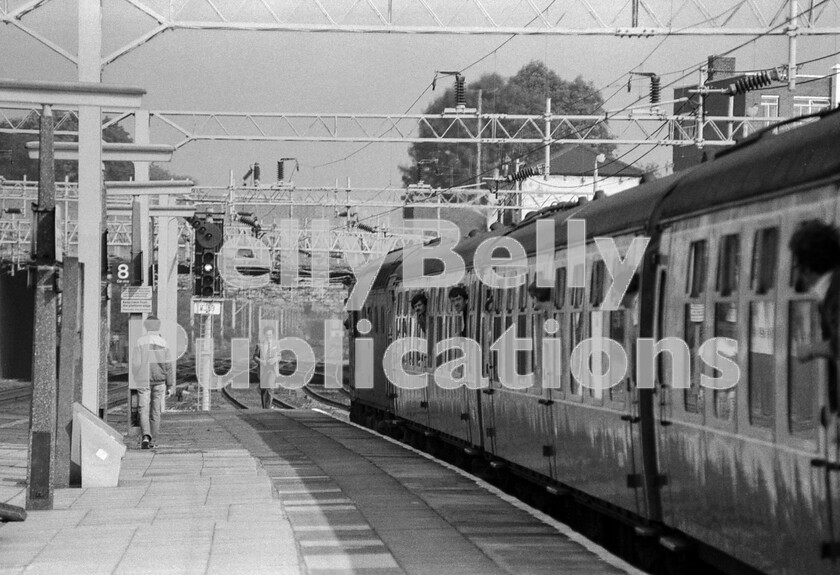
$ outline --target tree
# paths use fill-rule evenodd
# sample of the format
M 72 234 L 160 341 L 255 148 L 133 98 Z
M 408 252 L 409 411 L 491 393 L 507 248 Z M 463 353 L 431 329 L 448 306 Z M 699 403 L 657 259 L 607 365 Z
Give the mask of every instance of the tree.
M 579 76 L 573 81 L 564 80 L 542 62 L 532 61 L 507 80 L 497 74 L 486 74 L 467 86 L 466 95 L 467 107 L 477 108 L 478 91 L 482 90 L 482 113 L 532 114 L 544 114 L 546 97 L 552 98 L 552 112 L 556 114 L 602 114 L 603 99 L 593 85 Z M 409 148 L 410 166 L 400 166 L 404 184 L 409 185 L 421 180 L 435 187 L 445 188 L 473 183 L 476 172 L 476 146 L 471 144 L 416 143 Z M 522 164 L 542 164 L 544 151 L 541 145 L 504 144 L 483 146 L 480 173 L 488 172 L 497 167 L 502 168 L 506 158 L 510 159 L 519 158 Z M 454 88 L 449 88 L 425 109 L 424 114 L 438 114 L 455 105 Z M 602 123 L 585 122 L 575 128 L 590 130 L 591 137 L 610 138 L 606 126 Z M 432 137 L 432 128 L 440 133 L 449 125 L 450 120 L 436 120 L 431 122 L 431 127 L 421 124 L 420 137 Z M 537 129 L 531 127 L 518 131 L 521 137 L 538 137 Z M 595 146 L 600 152 L 611 156 L 616 146 L 609 144 Z M 521 127 L 521 121 L 501 122 L 511 133 Z M 456 132 L 446 134 L 450 137 L 467 136 Z M 564 136 L 562 130 L 553 134 L 555 138 Z
M 0 133 L 0 175 L 9 180 L 21 180 L 25 179 L 38 181 L 38 160 L 30 160 L 25 146 L 27 142 L 38 141 L 38 134 Z M 133 162 L 106 162 L 104 180 L 109 181 L 128 181 L 134 177 Z M 55 161 L 55 175 L 56 181 L 78 182 L 78 163 L 74 161 Z M 102 133 L 103 141 L 110 143 L 132 143 L 131 135 L 117 123 L 104 128 Z M 152 164 L 150 171 L 150 180 L 184 179 L 184 177 L 172 175 L 164 169 Z M 67 115 L 60 119 L 62 131 L 75 131 L 79 128 L 76 115 Z M 39 130 L 39 118 L 33 115 L 26 119 L 20 127 L 22 129 Z M 74 137 L 58 134 L 55 141 L 74 141 Z M 20 120 L 13 120 L 12 123 L 17 124 Z

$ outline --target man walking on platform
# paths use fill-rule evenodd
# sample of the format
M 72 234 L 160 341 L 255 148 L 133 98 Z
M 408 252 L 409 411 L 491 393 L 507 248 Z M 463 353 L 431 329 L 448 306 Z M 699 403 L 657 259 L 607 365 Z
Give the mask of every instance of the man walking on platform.
M 253 359 L 257 361 L 259 368 L 261 405 L 263 409 L 273 409 L 273 390 L 276 385 L 276 380 L 279 358 L 278 351 L 273 329 L 269 327 L 265 329 L 263 338 L 254 350 Z
M 166 341 L 160 333 L 160 320 L 151 314 L 143 323 L 147 333 L 138 339 L 132 358 L 132 368 L 135 374 L 138 396 L 138 405 L 140 413 L 140 423 L 142 436 L 141 449 L 155 448 L 155 441 L 159 432 L 163 395 L 166 391 L 167 397 L 171 397 L 174 391 L 175 381 L 173 363 L 174 357 Z

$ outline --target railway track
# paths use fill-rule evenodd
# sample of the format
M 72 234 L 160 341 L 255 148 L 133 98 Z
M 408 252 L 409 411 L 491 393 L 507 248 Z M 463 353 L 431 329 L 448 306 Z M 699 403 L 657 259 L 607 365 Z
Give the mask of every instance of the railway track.
M 0 405 L 8 403 L 13 403 L 31 397 L 31 386 L 22 386 L 10 389 L 0 390 Z
M 323 390 L 323 366 L 318 365 L 313 376 L 313 380 L 303 388 L 303 393 L 311 401 L 333 409 L 349 412 L 349 392 L 344 388 L 337 390 Z M 176 369 L 176 385 L 195 382 L 195 363 L 189 359 L 183 359 L 178 362 Z M 297 409 L 309 407 L 291 397 L 275 397 L 273 399 L 273 406 L 280 409 Z M 236 396 L 228 385 L 221 389 L 222 398 L 237 409 L 248 409 L 249 405 Z M 217 373 L 225 373 L 230 367 L 230 360 L 218 360 L 213 364 Z M 118 380 L 127 379 L 127 370 L 121 369 L 111 373 L 111 380 Z M 286 375 L 293 373 L 295 366 L 289 362 L 280 366 L 280 372 Z
M 31 398 L 32 391 L 31 386 L 22 386 L 16 388 L 4 390 L 0 390 L 0 405 L 12 403 L 24 400 Z M 110 385 L 108 392 L 109 399 L 108 404 L 109 409 L 117 406 L 127 401 L 126 392 L 128 386 L 126 384 L 122 385 Z

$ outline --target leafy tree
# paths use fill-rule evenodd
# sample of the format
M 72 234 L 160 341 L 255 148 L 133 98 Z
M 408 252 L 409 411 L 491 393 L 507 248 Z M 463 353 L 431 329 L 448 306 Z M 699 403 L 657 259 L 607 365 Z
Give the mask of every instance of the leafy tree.
M 31 141 L 38 141 L 38 134 L 0 133 L 0 175 L 9 180 L 39 180 L 38 161 L 29 159 L 25 144 Z M 105 181 L 127 181 L 133 178 L 134 174 L 133 162 L 105 162 Z M 78 163 L 74 161 L 55 161 L 55 175 L 56 181 L 78 182 Z M 113 124 L 103 130 L 103 141 L 110 143 L 131 143 L 132 139 L 129 133 L 118 124 Z M 153 164 L 150 169 L 150 180 L 186 179 L 185 177 L 172 175 L 167 170 Z M 78 127 L 77 116 L 69 114 L 55 119 L 60 123 L 62 131 L 76 131 Z M 33 114 L 22 123 L 21 129 L 39 130 L 39 119 Z M 56 134 L 55 141 L 76 141 L 72 136 Z
M 602 114 L 603 98 L 591 83 L 578 76 L 574 81 L 564 80 L 542 62 L 533 61 L 523 67 L 513 76 L 507 79 L 495 74 L 486 74 L 467 86 L 466 95 L 467 107 L 477 108 L 478 90 L 482 90 L 482 112 L 505 114 L 544 114 L 546 97 L 552 98 L 552 112 L 556 114 Z M 422 180 L 432 186 L 445 188 L 472 183 L 476 172 L 476 146 L 471 144 L 416 143 L 409 148 L 410 166 L 400 166 L 404 184 L 408 185 Z M 544 151 L 541 145 L 504 144 L 483 146 L 481 173 L 503 166 L 506 158 L 518 158 L 525 164 L 542 164 Z M 454 88 L 449 88 L 425 109 L 424 114 L 438 114 L 448 107 L 454 107 L 455 99 Z M 419 137 L 432 137 L 434 131 L 441 134 L 452 121 L 441 119 L 420 126 Z M 589 131 L 592 137 L 609 138 L 606 126 L 602 123 L 585 122 L 575 128 Z M 506 129 L 512 133 L 521 127 L 522 121 L 502 121 Z M 594 146 L 600 152 L 611 156 L 616 146 L 609 144 Z M 537 129 L 527 127 L 518 134 L 523 137 L 538 137 Z M 467 136 L 450 130 L 446 137 Z M 554 137 L 562 137 L 563 131 L 554 131 Z

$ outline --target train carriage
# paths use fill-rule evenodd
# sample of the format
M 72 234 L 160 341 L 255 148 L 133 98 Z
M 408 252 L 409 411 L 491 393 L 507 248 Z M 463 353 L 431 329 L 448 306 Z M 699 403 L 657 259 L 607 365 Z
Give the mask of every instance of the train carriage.
M 817 121 L 791 130 L 775 129 L 758 134 L 694 168 L 613 196 L 574 206 L 545 210 L 506 230 L 464 239 L 454 250 L 465 260 L 467 272 L 462 281 L 471 296 L 465 333 L 482 347 L 481 376 L 488 380 L 482 389 L 443 389 L 433 381 L 434 369 L 453 357 L 452 351 L 435 356 L 435 343 L 464 331 L 461 318 L 450 309 L 445 287 L 425 290 L 429 299 L 427 332 L 421 335 L 408 303 L 415 290 L 404 287 L 399 251 L 388 256 L 362 313 L 374 318 L 374 357 L 381 359 L 390 343 L 401 337 L 426 335 L 426 353 L 411 352 L 401 359 L 409 373 L 430 375 L 426 389 L 403 390 L 390 383 L 380 365 L 372 369 L 372 388 L 355 394 L 352 417 L 369 425 L 385 422 L 442 440 L 553 493 L 565 493 L 630 527 L 636 536 L 697 557 L 736 574 L 748 568 L 770 573 L 834 573 L 837 565 L 824 557 L 837 550 L 840 521 L 830 515 L 840 506 L 837 415 L 828 413 L 826 361 L 799 362 L 797 345 L 819 337 L 818 307 L 812 296 L 794 291 L 795 267 L 786 244 L 799 223 L 811 218 L 840 222 L 840 113 L 827 113 Z M 570 373 L 572 350 L 586 338 L 611 338 L 630 356 L 627 375 L 607 390 L 585 388 Z M 616 310 L 603 309 L 612 278 L 595 237 L 611 237 L 622 255 L 636 238 L 649 239 L 638 273 L 641 285 L 635 304 L 625 299 Z M 512 240 L 524 247 L 528 271 L 518 287 L 505 289 L 488 286 L 479 279 L 487 270 L 473 264 L 477 248 L 484 243 L 485 253 L 504 252 Z M 554 231 L 552 310 L 542 313 L 531 306 L 525 288 L 536 277 L 537 223 Z M 639 389 L 635 375 L 635 344 L 638 338 L 681 339 L 688 354 L 687 366 L 664 351 L 654 358 L 654 389 Z M 741 375 L 733 388 L 713 389 L 700 386 L 701 378 L 721 378 L 721 372 L 699 358 L 705 348 L 736 365 Z M 585 260 L 571 270 L 567 234 L 571 221 L 586 222 Z M 514 390 L 501 382 L 499 355 L 512 358 L 517 374 L 534 374 L 534 386 Z M 517 337 L 532 341 L 530 349 L 490 348 L 509 327 Z M 573 287 L 572 277 L 582 272 L 586 287 Z M 441 272 L 433 262 L 423 271 L 427 275 Z M 546 332 L 546 318 L 557 321 Z M 701 347 L 714 337 L 713 349 Z M 605 370 L 616 358 L 600 364 Z

